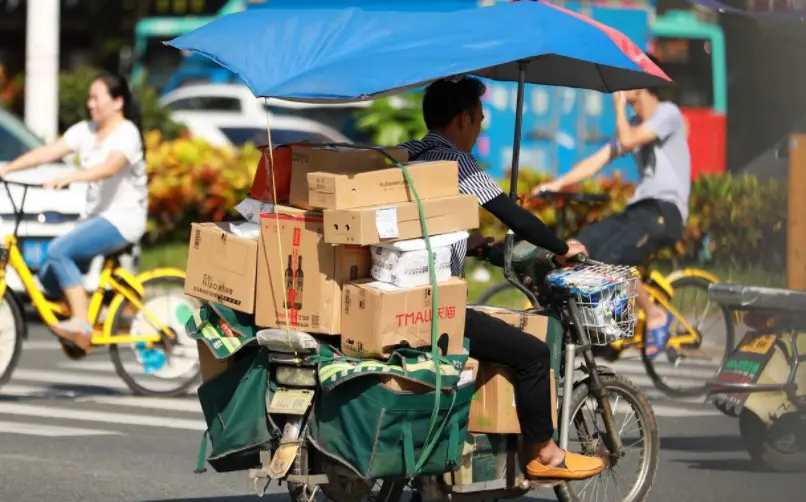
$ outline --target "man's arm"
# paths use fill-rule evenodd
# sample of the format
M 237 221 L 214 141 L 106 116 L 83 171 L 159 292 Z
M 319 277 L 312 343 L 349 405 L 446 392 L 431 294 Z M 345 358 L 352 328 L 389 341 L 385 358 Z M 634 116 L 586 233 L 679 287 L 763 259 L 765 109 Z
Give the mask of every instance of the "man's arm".
M 573 185 L 587 179 L 592 177 L 600 171 L 615 157 L 612 142 L 603 147 L 595 153 L 576 164 L 564 175 L 548 183 L 538 186 L 531 192 L 535 195 L 542 190 L 553 191 L 558 191 L 567 186 Z
M 658 134 L 645 124 L 641 124 L 637 126 L 633 126 L 627 118 L 625 105 L 616 101 L 615 111 L 618 146 L 620 151 L 627 152 L 633 150 L 658 139 Z
M 462 193 L 475 195 L 480 205 L 487 210 L 519 236 L 536 246 L 541 247 L 561 256 L 565 255 L 568 251 L 568 245 L 556 236 L 552 230 L 536 216 L 522 208 L 507 196 L 496 182 L 486 173 L 480 169 L 471 155 L 467 154 L 457 155 L 460 173 L 460 189 Z
M 505 194 L 503 192 L 482 206 L 502 222 L 516 234 L 536 246 L 546 249 L 562 257 L 569 251 L 569 247 L 562 239 L 558 238 L 550 228 L 536 216 L 517 204 Z
M 678 108 L 670 103 L 660 103 L 651 117 L 639 125 L 632 125 L 626 117 L 626 105 L 622 93 L 614 93 L 614 100 L 616 115 L 617 137 L 620 149 L 625 152 L 630 151 L 658 140 L 664 141 L 675 131 L 684 126 L 683 118 Z

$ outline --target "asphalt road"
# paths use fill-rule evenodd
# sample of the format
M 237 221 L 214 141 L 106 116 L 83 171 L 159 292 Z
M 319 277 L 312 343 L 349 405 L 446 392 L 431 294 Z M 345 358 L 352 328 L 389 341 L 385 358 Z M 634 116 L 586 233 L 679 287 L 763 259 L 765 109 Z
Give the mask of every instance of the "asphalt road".
M 52 337 L 39 327 L 35 327 L 14 380 L 0 391 L 0 501 L 64 502 L 137 501 L 256 501 L 245 473 L 217 474 L 211 470 L 201 476 L 193 473 L 204 424 L 195 396 L 165 399 L 133 397 L 114 373 L 106 353 L 101 350 L 79 363 L 65 359 Z M 616 364 L 617 370 L 646 388 L 657 414 L 662 437 L 661 464 L 649 500 L 666 502 L 693 501 L 742 501 L 773 500 L 777 502 L 802 501 L 806 498 L 806 474 L 779 474 L 760 471 L 750 462 L 738 435 L 738 423 L 702 403 L 669 401 L 650 388 L 640 364 L 627 361 Z M 274 485 L 265 499 L 276 502 L 288 500 L 284 490 Z M 535 495 L 540 499 L 554 500 L 553 492 L 546 490 Z

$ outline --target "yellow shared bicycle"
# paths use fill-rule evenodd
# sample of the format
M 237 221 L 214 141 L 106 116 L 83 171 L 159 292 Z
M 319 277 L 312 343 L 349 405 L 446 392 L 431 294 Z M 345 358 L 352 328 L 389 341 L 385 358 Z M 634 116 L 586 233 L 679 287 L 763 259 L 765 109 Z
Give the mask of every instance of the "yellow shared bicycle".
M 734 345 L 733 322 L 725 317 L 725 311 L 712 305 L 708 298 L 708 285 L 719 282 L 716 277 L 703 270 L 692 268 L 677 270 L 666 276 L 646 266 L 638 267 L 641 274 L 641 279 L 651 299 L 671 316 L 670 335 L 665 353 L 653 359 L 641 358 L 646 371 L 654 386 L 669 397 L 691 397 L 705 395 L 707 382 L 716 372 L 722 359 L 730 353 Z M 557 233 L 562 236 L 570 204 L 585 204 L 589 205 L 606 204 L 609 200 L 608 195 L 571 192 L 542 192 L 538 197 L 553 201 L 558 209 Z M 528 299 L 505 279 L 483 292 L 473 303 L 500 307 L 515 302 L 522 308 L 529 308 Z M 635 330 L 635 335 L 612 343 L 601 352 L 612 361 L 618 360 L 627 349 L 635 349 L 643 355 L 644 350 L 643 337 L 645 329 L 645 314 L 639 310 Z
M 93 293 L 89 304 L 88 319 L 95 329 L 91 339 L 92 346 L 107 346 L 116 371 L 133 392 L 142 395 L 173 396 L 186 392 L 200 376 L 196 344 L 185 335 L 184 325 L 199 305 L 199 301 L 184 295 L 183 288 L 185 275 L 183 271 L 169 268 L 154 269 L 135 276 L 119 265 L 119 257 L 129 250 L 125 250 L 115 255 L 106 256 L 97 289 Z M 71 315 L 65 303 L 47 298 L 45 293 L 40 289 L 19 248 L 18 231 L 24 215 L 23 207 L 28 190 L 42 187 L 0 179 L 11 202 L 15 218 L 13 232 L 0 243 L 0 385 L 9 381 L 22 353 L 23 341 L 27 336 L 27 326 L 21 302 L 7 285 L 6 269 L 11 267 L 22 282 L 33 306 L 45 324 L 50 328 Z M 80 360 L 86 353 L 67 340 L 59 338 L 66 356 Z M 21 198 L 17 205 L 13 191 Z

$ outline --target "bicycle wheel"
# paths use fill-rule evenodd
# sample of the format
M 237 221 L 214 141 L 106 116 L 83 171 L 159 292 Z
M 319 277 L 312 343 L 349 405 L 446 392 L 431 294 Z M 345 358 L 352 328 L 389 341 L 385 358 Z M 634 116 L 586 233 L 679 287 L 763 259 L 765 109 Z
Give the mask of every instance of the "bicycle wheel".
M 16 299 L 12 297 L 12 292 L 7 288 L 2 298 L 0 298 L 0 386 L 8 382 L 11 378 L 13 372 L 18 364 L 22 353 L 24 332 L 25 332 L 25 321 Z
M 620 434 L 625 455 L 614 465 L 610 465 L 600 474 L 590 479 L 563 483 L 554 488 L 558 500 L 565 502 L 612 500 L 635 502 L 646 500 L 658 468 L 660 448 L 659 433 L 654 413 L 640 389 L 627 379 L 616 376 L 601 376 L 616 422 L 616 428 Z M 569 433 L 569 449 L 587 455 L 603 456 L 607 464 L 606 428 L 600 412 L 597 399 L 592 394 L 588 385 L 583 384 L 576 387 L 571 397 L 571 423 L 575 425 Z M 637 460 L 637 469 L 625 482 L 619 483 L 615 477 L 629 470 L 624 463 L 632 464 L 633 459 Z M 604 493 L 610 487 L 620 492 L 615 494 Z M 591 407 L 588 417 L 584 413 L 587 407 Z M 637 449 L 635 445 L 643 445 L 642 449 Z M 636 425 L 631 427 L 633 417 Z
M 176 338 L 171 342 L 159 342 L 148 348 L 145 343 L 110 345 L 110 355 L 117 373 L 135 394 L 168 397 L 184 394 L 197 380 L 200 373 L 196 343 L 187 336 L 184 327 L 187 320 L 200 305 L 199 301 L 184 294 L 184 278 L 169 276 L 157 276 L 144 281 L 145 296 L 141 299 L 146 310 L 172 331 Z M 143 311 L 139 311 L 125 300 L 110 308 L 109 315 L 114 316 L 112 324 L 114 333 L 128 332 L 132 335 L 143 335 L 156 333 L 158 329 L 149 323 Z M 129 347 L 131 358 L 124 361 L 122 350 Z
M 675 336 L 686 336 L 690 331 L 680 323 L 674 320 L 671 325 L 670 347 L 665 354 L 660 354 L 653 361 L 643 357 L 643 362 L 648 375 L 658 389 L 670 397 L 695 397 L 704 396 L 707 392 L 706 384 L 719 371 L 722 362 L 734 348 L 734 326 L 731 313 L 711 303 L 708 299 L 708 287 L 711 282 L 701 277 L 683 276 L 671 282 L 675 294 L 669 301 L 675 308 L 696 331 L 698 343 L 689 346 L 673 347 L 672 343 Z M 693 312 L 702 309 L 700 315 Z M 693 303 L 687 302 L 693 298 Z

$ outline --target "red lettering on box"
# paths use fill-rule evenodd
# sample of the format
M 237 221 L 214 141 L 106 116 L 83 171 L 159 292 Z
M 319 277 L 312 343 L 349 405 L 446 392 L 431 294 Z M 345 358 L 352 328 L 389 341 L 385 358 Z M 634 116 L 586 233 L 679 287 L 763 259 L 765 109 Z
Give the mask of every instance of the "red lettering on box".
M 398 323 L 398 326 L 407 326 L 428 323 L 432 323 L 432 311 L 428 309 L 421 311 L 397 314 L 395 317 Z M 438 312 L 438 319 L 454 319 L 456 316 L 456 306 L 448 306 L 446 307 L 439 307 Z

